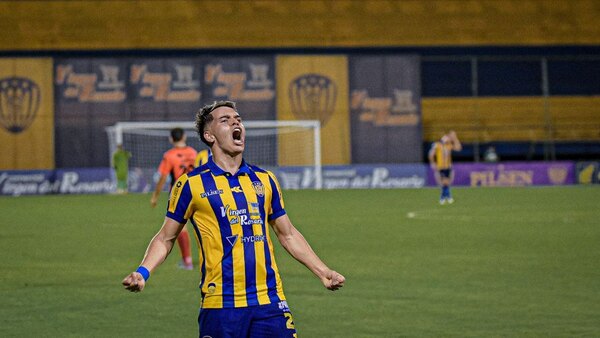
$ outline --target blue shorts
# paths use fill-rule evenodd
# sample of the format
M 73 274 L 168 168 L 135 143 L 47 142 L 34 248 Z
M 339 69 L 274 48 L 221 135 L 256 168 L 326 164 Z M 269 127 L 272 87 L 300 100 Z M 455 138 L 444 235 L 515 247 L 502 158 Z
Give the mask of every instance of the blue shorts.
M 251 338 L 268 337 L 278 338 L 279 337 L 296 337 L 296 332 L 291 312 L 284 301 L 279 303 L 239 308 L 215 309 L 201 309 L 198 317 L 199 333 L 199 338 L 230 338 L 247 337 Z
M 450 178 L 452 173 L 452 169 L 450 168 L 446 169 L 443 169 L 439 170 L 440 177 L 443 178 Z

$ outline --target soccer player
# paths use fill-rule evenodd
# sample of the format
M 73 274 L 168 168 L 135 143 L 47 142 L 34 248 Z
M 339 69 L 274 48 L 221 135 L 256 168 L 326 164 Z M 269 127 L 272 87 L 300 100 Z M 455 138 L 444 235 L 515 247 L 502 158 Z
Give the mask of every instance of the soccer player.
M 173 147 L 163 154 L 163 158 L 158 168 L 158 172 L 160 176 L 159 180 L 152 195 L 150 203 L 153 208 L 156 206 L 159 195 L 169 175 L 171 179 L 171 189 L 177 179 L 181 176 L 194 168 L 194 163 L 197 153 L 195 149 L 186 144 L 186 136 L 184 130 L 180 128 L 175 128 L 170 131 L 169 139 Z M 190 242 L 190 238 L 187 229 L 184 227 L 177 238 L 177 241 L 181 250 L 182 260 L 180 267 L 186 270 L 193 270 L 193 263 L 191 255 Z
M 166 259 L 174 243 L 174 239 L 189 219 L 193 224 L 199 245 L 200 267 L 202 275 L 200 285 L 202 303 L 198 319 L 200 337 L 296 337 L 292 315 L 287 304 L 274 254 L 272 241 L 268 226 L 272 227 L 278 240 L 289 253 L 316 275 L 327 289 L 336 290 L 344 285 L 345 277 L 325 265 L 312 249 L 300 232 L 294 227 L 285 211 L 281 189 L 275 176 L 270 172 L 245 162 L 242 156 L 245 148 L 245 129 L 234 102 L 220 101 L 203 107 L 197 114 L 196 125 L 201 140 L 210 147 L 213 155 L 207 163 L 180 177 L 172 189 L 165 219 L 161 229 L 153 238 L 138 269 L 127 276 L 122 282 L 126 289 L 135 292 L 143 290 L 152 271 Z
M 122 144 L 118 144 L 117 149 L 114 153 L 112 158 L 113 166 L 117 180 L 117 193 L 122 194 L 126 194 L 128 191 L 128 175 L 129 159 L 133 155 L 128 151 L 124 150 Z
M 212 155 L 210 149 L 202 149 L 204 150 L 199 151 L 195 161 L 195 167 L 198 167 L 207 163 L 209 159 Z
M 450 185 L 453 179 L 452 164 L 452 151 L 458 151 L 462 150 L 462 146 L 455 132 L 451 130 L 450 132 L 442 136 L 441 140 L 433 143 L 428 155 L 430 166 L 436 175 L 436 177 L 441 185 L 441 195 L 439 201 L 442 205 L 446 203 L 450 204 L 454 202 L 450 190 Z

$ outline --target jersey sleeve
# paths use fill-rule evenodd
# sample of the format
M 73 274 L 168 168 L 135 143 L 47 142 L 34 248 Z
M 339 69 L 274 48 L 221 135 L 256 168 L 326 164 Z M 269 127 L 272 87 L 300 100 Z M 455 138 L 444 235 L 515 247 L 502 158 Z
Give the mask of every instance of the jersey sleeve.
M 271 201 L 270 212 L 268 216 L 268 220 L 271 221 L 276 219 L 286 214 L 286 212 L 284 208 L 284 204 L 283 197 L 280 186 L 277 179 L 274 174 L 269 171 L 268 173 L 270 186 L 272 191 Z
M 191 216 L 191 208 L 192 196 L 188 176 L 184 174 L 176 181 L 171 190 L 166 216 L 180 223 L 186 223 Z

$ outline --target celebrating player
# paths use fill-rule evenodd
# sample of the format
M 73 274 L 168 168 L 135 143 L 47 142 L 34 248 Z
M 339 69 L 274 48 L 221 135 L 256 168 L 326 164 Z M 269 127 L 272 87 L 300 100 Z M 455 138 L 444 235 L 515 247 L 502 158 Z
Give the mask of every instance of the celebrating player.
M 194 168 L 194 163 L 197 153 L 195 149 L 187 145 L 185 132 L 180 128 L 175 128 L 170 131 L 170 142 L 174 147 L 164 153 L 163 158 L 158 168 L 158 173 L 160 174 L 160 178 L 152 195 L 150 203 L 153 208 L 156 206 L 158 198 L 168 176 L 171 178 L 171 189 L 175 182 L 180 176 Z M 182 257 L 181 268 L 192 271 L 193 267 L 190 245 L 190 238 L 185 226 L 176 238 L 180 248 Z
M 202 302 L 198 323 L 201 337 L 296 337 L 296 332 L 291 313 L 287 304 L 273 250 L 273 246 L 267 223 L 274 229 L 277 239 L 288 252 L 317 276 L 327 289 L 336 290 L 344 285 L 345 277 L 325 265 L 315 253 L 302 235 L 291 222 L 286 213 L 280 187 L 275 176 L 270 172 L 249 164 L 242 157 L 245 146 L 245 128 L 233 102 L 229 101 L 220 101 L 204 107 L 197 113 L 196 126 L 201 140 L 210 147 L 213 155 L 207 163 L 180 177 L 172 189 L 165 220 L 161 229 L 153 238 L 138 269 L 127 276 L 122 282 L 126 289 L 134 292 L 143 290 L 151 272 L 166 259 L 178 234 L 184 227 L 188 219 L 192 221 L 200 246 L 201 292 Z
M 454 202 L 450 190 L 450 185 L 453 179 L 452 164 L 452 151 L 458 151 L 462 150 L 462 146 L 454 131 L 450 131 L 441 138 L 441 140 L 433 143 L 428 155 L 430 166 L 436 175 L 436 177 L 441 185 L 441 194 L 439 202 L 442 204 L 448 203 L 450 204 Z

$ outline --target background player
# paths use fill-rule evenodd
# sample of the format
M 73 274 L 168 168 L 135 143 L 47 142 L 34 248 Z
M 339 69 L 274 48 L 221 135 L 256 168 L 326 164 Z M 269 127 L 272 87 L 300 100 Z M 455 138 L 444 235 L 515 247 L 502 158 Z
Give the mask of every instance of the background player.
M 128 173 L 129 169 L 128 162 L 132 155 L 129 151 L 124 150 L 122 144 L 118 144 L 117 149 L 114 153 L 112 159 L 113 166 L 117 180 L 117 193 L 124 194 L 128 192 Z
M 199 151 L 195 161 L 194 167 L 198 167 L 207 163 L 209 159 L 212 155 L 210 149 L 204 149 L 200 151 Z
M 184 130 L 180 128 L 175 128 L 170 131 L 169 139 L 173 147 L 163 154 L 163 158 L 158 168 L 158 173 L 160 174 L 160 178 L 152 195 L 150 203 L 153 208 L 156 206 L 160 193 L 169 175 L 171 179 L 171 188 L 177 179 L 181 176 L 194 168 L 194 162 L 197 155 L 197 151 L 186 144 L 186 136 Z M 176 238 L 181 251 L 182 259 L 180 266 L 184 269 L 189 270 L 193 270 L 193 265 L 190 246 L 190 238 L 185 226 Z
M 453 178 L 452 165 L 452 151 L 458 151 L 462 150 L 462 146 L 454 131 L 451 131 L 443 136 L 442 136 L 441 140 L 433 143 L 428 155 L 430 166 L 436 175 L 436 178 L 441 186 L 440 204 L 453 203 L 454 201 L 451 195 L 450 186 Z
M 280 187 L 274 175 L 270 172 L 248 164 L 241 158 L 245 147 L 245 129 L 233 102 L 220 101 L 201 109 L 197 115 L 196 126 L 202 141 L 211 147 L 213 155 L 206 164 L 181 177 L 176 183 L 171 193 L 166 217 L 162 227 L 149 244 L 146 254 L 138 270 L 128 275 L 122 283 L 130 291 L 142 291 L 151 272 L 164 261 L 172 248 L 174 239 L 190 218 L 194 225 L 200 248 L 202 278 L 201 282 L 202 304 L 199 317 L 200 336 L 221 337 L 295 337 L 296 333 L 291 315 L 283 291 L 267 223 L 272 226 L 278 239 L 284 248 L 318 277 L 326 288 L 335 290 L 343 286 L 345 278 L 325 265 L 314 252 L 300 232 L 293 226 L 285 211 Z

